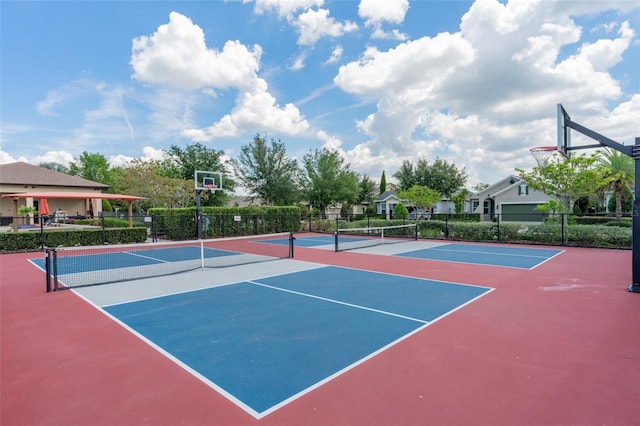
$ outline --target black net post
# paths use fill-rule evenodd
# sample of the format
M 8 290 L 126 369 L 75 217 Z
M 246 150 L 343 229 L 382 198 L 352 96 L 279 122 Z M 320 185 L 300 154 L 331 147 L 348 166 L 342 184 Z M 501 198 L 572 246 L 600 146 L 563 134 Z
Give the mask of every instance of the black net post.
M 40 216 L 40 236 L 41 250 L 44 250 L 44 216 Z
M 56 292 L 59 288 L 58 281 L 57 260 L 57 250 L 53 248 L 53 257 L 52 261 L 53 271 L 53 281 L 54 285 L 53 288 Z
M 46 282 L 46 292 L 49 293 L 52 291 L 51 278 L 51 251 L 48 247 L 45 251 L 45 260 Z
M 289 237 L 289 258 L 294 258 L 294 241 L 295 239 L 293 231 L 291 231 Z
M 337 228 L 334 232 L 334 238 L 335 252 L 337 252 L 339 251 L 338 240 L 338 232 Z

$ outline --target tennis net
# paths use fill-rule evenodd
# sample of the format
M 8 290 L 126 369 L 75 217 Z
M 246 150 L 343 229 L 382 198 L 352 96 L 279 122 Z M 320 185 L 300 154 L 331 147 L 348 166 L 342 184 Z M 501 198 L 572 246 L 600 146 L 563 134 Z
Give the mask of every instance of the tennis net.
M 377 245 L 399 243 L 417 240 L 418 235 L 416 223 L 377 227 L 336 229 L 334 234 L 335 238 L 335 252 L 363 248 Z
M 164 243 L 149 243 L 106 246 L 78 247 L 61 247 L 49 250 L 45 259 L 47 270 L 47 289 L 55 290 L 134 280 L 155 277 L 208 268 L 217 268 L 269 261 L 293 257 L 293 233 L 284 233 L 240 238 L 201 240 Z M 53 277 L 53 287 L 48 281 Z

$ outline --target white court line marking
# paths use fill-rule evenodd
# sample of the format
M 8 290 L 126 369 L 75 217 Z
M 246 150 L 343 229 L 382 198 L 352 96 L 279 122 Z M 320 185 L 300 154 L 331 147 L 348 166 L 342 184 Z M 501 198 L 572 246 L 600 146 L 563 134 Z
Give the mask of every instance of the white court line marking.
M 535 258 L 548 259 L 548 256 L 536 255 L 521 254 L 507 253 L 503 253 L 487 251 L 462 250 L 445 249 L 438 247 L 430 248 L 424 250 L 433 251 L 441 251 L 461 253 L 486 254 L 498 256 L 507 256 L 520 257 Z
M 354 304 L 349 303 L 337 300 L 291 290 L 273 286 L 265 284 L 255 281 L 249 281 L 248 279 L 248 283 L 280 291 L 294 294 L 302 296 L 316 299 L 330 302 L 358 309 L 370 311 L 413 321 L 424 324 L 429 324 L 429 321 L 427 321 L 389 312 Z

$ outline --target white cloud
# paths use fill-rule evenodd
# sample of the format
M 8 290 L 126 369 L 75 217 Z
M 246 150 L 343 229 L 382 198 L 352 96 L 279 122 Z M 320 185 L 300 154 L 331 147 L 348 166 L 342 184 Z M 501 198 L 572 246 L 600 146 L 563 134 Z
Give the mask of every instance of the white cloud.
M 267 91 L 267 83 L 262 79 L 257 79 L 255 86 L 252 90 L 241 93 L 236 102 L 236 106 L 232 112 L 213 125 L 205 129 L 193 129 L 185 130 L 182 134 L 186 137 L 198 142 L 207 142 L 219 137 L 235 137 L 249 131 L 254 132 L 265 132 L 280 133 L 288 135 L 300 135 L 307 131 L 309 125 L 295 105 L 289 103 L 282 107 L 277 104 L 276 99 Z
M 150 36 L 142 36 L 133 40 L 131 64 L 134 70 L 133 78 L 148 83 L 170 85 L 186 90 L 190 90 L 211 87 L 223 89 L 230 88 L 238 88 L 245 89 L 251 86 L 259 67 L 262 50 L 258 45 L 248 48 L 238 41 L 227 41 L 221 51 L 207 48 L 203 30 L 188 18 L 176 12 L 170 12 L 170 23 L 159 26 L 156 32 Z
M 26 157 L 22 157 L 22 156 L 17 158 L 13 156 L 9 153 L 2 150 L 0 150 L 0 164 L 5 164 L 17 162 L 29 162 Z
M 296 13 L 299 10 L 306 10 L 313 7 L 319 7 L 324 4 L 324 0 L 255 0 L 255 5 L 254 12 L 257 14 L 274 11 L 281 17 L 289 17 Z M 243 3 L 249 3 L 253 0 L 243 0 Z
M 202 29 L 185 16 L 172 11 L 169 24 L 161 25 L 152 36 L 135 38 L 131 63 L 135 71 L 134 78 L 155 84 L 173 86 L 185 90 L 219 88 L 224 89 L 231 88 L 239 90 L 234 109 L 208 128 L 196 128 L 192 122 L 188 111 L 189 105 L 185 104 L 185 115 L 179 123 L 185 126 L 179 131 L 182 136 L 197 142 L 207 142 L 219 137 L 235 137 L 247 132 L 270 130 L 290 134 L 299 134 L 307 130 L 308 124 L 297 108 L 292 104 L 287 104 L 283 107 L 279 106 L 276 99 L 269 93 L 266 81 L 258 76 L 262 48 L 256 44 L 251 50 L 237 41 L 228 41 L 221 52 L 207 48 Z M 211 91 L 207 91 L 210 100 Z
M 388 22 L 396 24 L 402 23 L 409 8 L 409 0 L 361 0 L 359 5 L 358 12 L 359 16 L 363 18 L 368 26 L 372 25 L 376 26 L 384 22 Z
M 357 30 L 358 25 L 350 21 L 346 21 L 343 23 L 337 22 L 334 18 L 329 16 L 330 13 L 328 9 L 319 9 L 317 10 L 309 10 L 297 16 L 293 24 L 298 28 L 299 35 L 298 44 L 306 46 L 314 45 L 320 38 L 325 36 L 336 37 L 342 36 L 343 34 Z
M 407 12 L 409 8 L 409 0 L 361 0 L 359 5 L 358 12 L 359 16 L 365 20 L 365 26 L 374 28 L 371 37 L 375 39 L 384 39 L 404 41 L 410 37 L 396 29 L 387 32 L 381 27 L 386 23 L 399 24 L 403 23 Z
M 325 61 L 325 65 L 339 62 L 341 58 L 344 51 L 343 47 L 341 45 L 337 45 L 332 51 L 332 52 L 329 58 Z
M 461 20 L 460 32 L 453 34 L 444 33 L 402 43 L 384 52 L 370 46 L 358 60 L 341 66 L 334 80 L 336 86 L 363 99 L 377 99 L 376 110 L 357 122 L 357 128 L 371 138 L 345 153 L 351 163 L 361 165 L 364 171 L 393 170 L 405 159 L 426 158 L 432 162 L 437 156 L 469 169 L 470 186 L 484 178 L 497 179 L 513 172 L 515 167 L 527 168 L 533 164 L 528 152 L 530 147 L 555 144 L 555 103 L 564 102 L 578 117 L 581 113 L 597 111 L 608 117 L 607 105 L 619 99 L 623 90 L 610 72 L 632 45 L 636 35 L 627 23 L 622 23 L 616 37 L 578 44 L 582 37 L 582 30 L 568 14 L 568 2 L 518 1 L 477 0 Z M 639 119 L 630 106 L 639 103 L 635 96 L 630 103 L 622 99 L 615 121 L 626 124 L 627 133 Z M 600 3 L 599 11 L 612 6 Z M 597 12 L 592 4 L 589 12 Z

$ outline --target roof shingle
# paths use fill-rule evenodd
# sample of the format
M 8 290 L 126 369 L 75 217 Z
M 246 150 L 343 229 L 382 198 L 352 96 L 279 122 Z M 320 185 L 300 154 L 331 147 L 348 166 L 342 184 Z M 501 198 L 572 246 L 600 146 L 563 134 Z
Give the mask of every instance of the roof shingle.
M 0 165 L 0 184 L 21 185 L 58 186 L 105 189 L 110 186 L 104 184 L 41 167 L 23 162 L 16 162 L 7 164 Z

